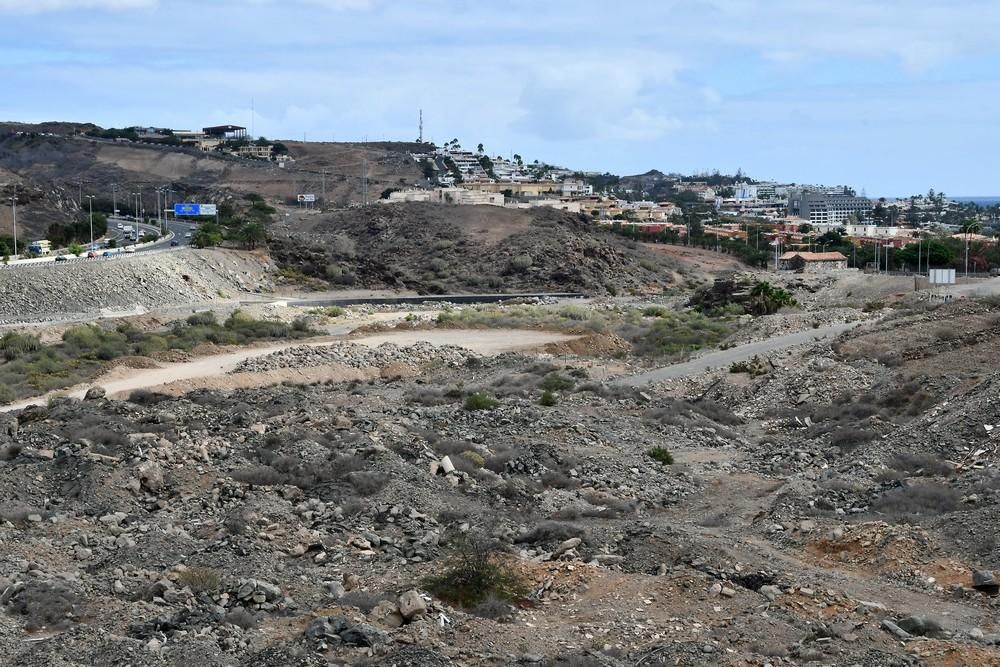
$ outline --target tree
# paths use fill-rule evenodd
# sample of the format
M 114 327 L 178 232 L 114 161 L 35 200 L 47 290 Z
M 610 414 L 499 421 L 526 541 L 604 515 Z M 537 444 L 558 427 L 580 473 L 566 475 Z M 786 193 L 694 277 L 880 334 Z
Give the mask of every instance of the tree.
M 514 154 L 513 157 L 513 161 L 520 167 L 524 166 L 523 165 L 523 161 L 522 156 L 518 154 Z
M 81 244 L 75 242 L 68 245 L 67 252 L 72 255 L 77 256 L 82 255 L 85 249 Z
M 238 234 L 239 239 L 250 249 L 255 249 L 258 245 L 263 244 L 266 240 L 266 230 L 263 224 L 257 221 L 253 221 L 245 224 L 239 229 Z
M 749 311 L 752 315 L 763 315 L 776 313 L 783 306 L 796 304 L 795 300 L 790 293 L 783 289 L 775 287 L 765 280 L 755 284 L 750 293 Z
M 484 145 L 480 142 L 477 147 L 477 153 L 482 154 L 484 153 Z
M 220 245 L 223 241 L 223 237 L 220 227 L 213 222 L 207 222 L 202 224 L 192 237 L 192 245 L 198 248 L 212 247 Z

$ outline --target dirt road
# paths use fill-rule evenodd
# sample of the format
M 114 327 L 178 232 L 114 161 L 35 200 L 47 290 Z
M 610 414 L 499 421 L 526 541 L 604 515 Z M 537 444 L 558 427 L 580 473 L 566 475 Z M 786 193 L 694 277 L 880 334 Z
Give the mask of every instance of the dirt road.
M 730 366 L 732 363 L 749 359 L 756 355 L 761 355 L 780 349 L 808 343 L 817 340 L 838 335 L 856 326 L 859 323 L 840 323 L 816 329 L 812 329 L 776 337 L 706 354 L 690 361 L 661 368 L 621 379 L 616 383 L 626 386 L 642 386 L 670 379 L 674 379 L 699 374 L 708 370 Z
M 347 339 L 337 338 L 309 343 L 291 342 L 266 347 L 250 348 L 222 354 L 200 357 L 188 362 L 169 364 L 151 369 L 116 368 L 101 378 L 82 385 L 0 407 L 0 412 L 19 410 L 29 405 L 43 403 L 51 396 L 60 395 L 82 398 L 90 386 L 100 385 L 109 396 L 141 389 L 149 389 L 172 383 L 222 376 L 232 371 L 243 361 L 299 345 L 328 346 Z M 510 351 L 531 349 L 545 344 L 570 340 L 577 336 L 534 330 L 439 330 L 429 329 L 391 332 L 351 339 L 351 342 L 373 347 L 389 342 L 401 345 L 408 345 L 418 342 L 427 342 L 437 345 L 455 345 L 464 347 L 478 353 L 490 355 Z

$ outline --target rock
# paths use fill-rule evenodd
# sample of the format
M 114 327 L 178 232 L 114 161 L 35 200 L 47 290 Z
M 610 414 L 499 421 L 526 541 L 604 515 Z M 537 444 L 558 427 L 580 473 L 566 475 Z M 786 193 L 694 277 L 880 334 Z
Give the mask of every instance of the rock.
M 799 527 L 801 532 L 809 533 L 816 529 L 816 522 L 812 520 L 802 520 Z
M 728 587 L 722 587 L 720 593 L 724 597 L 731 598 L 735 596 L 737 592 L 733 589 Z
M 981 592 L 991 595 L 995 595 L 1000 593 L 1000 584 L 995 577 L 992 571 L 986 570 L 975 570 L 973 573 L 973 588 Z
M 339 633 L 340 638 L 345 644 L 350 645 L 364 647 L 372 647 L 382 643 L 382 634 L 378 630 L 371 626 L 366 624 L 356 624 Z
M 326 581 L 323 585 L 330 597 L 334 599 L 339 599 L 346 593 L 346 589 L 342 583 L 333 581 Z
M 357 575 L 353 574 L 343 573 L 342 579 L 344 587 L 347 591 L 351 591 L 356 589 L 360 587 L 360 579 Z
M 161 467 L 155 462 L 149 461 L 140 465 L 138 469 L 138 475 L 141 485 L 153 493 L 158 493 L 162 488 L 164 481 L 164 476 Z
M 889 619 L 884 619 L 881 623 L 881 627 L 895 636 L 899 639 L 904 641 L 913 637 L 911 635 Z
M 106 391 L 103 387 L 97 386 L 93 386 L 88 389 L 85 394 L 84 400 L 98 400 L 106 397 Z
M 767 598 L 770 602 L 774 602 L 779 594 L 781 593 L 779 586 L 769 585 L 765 585 L 760 587 L 759 592 Z
M 398 604 L 399 612 L 406 621 L 410 621 L 417 617 L 425 614 L 427 610 L 427 606 L 421 595 L 415 590 L 411 589 L 400 595 L 398 599 Z
M 387 628 L 396 628 L 400 627 L 404 624 L 405 620 L 397 608 L 396 604 L 388 600 L 384 600 L 374 607 L 368 614 L 368 618 Z
M 716 582 L 711 585 L 708 591 L 709 597 L 715 597 L 721 594 L 723 588 L 721 584 Z
M 980 641 L 984 639 L 984 633 L 981 629 L 977 628 L 972 628 L 967 633 L 970 638 L 977 641 Z
M 455 467 L 452 462 L 449 456 L 444 456 L 440 462 L 440 471 L 446 475 L 455 471 Z
M 915 615 L 911 615 L 898 620 L 896 623 L 898 627 L 912 635 L 923 636 L 938 638 L 947 635 L 940 623 L 936 620 L 928 617 Z
M 561 543 L 552 554 L 552 559 L 554 560 L 569 551 L 576 548 L 582 543 L 582 539 L 578 537 L 570 538 Z

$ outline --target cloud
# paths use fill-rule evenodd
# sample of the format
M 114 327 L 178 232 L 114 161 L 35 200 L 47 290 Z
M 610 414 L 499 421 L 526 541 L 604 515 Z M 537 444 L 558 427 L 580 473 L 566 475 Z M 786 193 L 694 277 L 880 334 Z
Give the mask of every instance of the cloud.
M 34 14 L 59 11 L 80 10 L 115 11 L 143 9 L 151 9 L 158 6 L 160 0 L 0 0 L 0 13 L 17 14 Z

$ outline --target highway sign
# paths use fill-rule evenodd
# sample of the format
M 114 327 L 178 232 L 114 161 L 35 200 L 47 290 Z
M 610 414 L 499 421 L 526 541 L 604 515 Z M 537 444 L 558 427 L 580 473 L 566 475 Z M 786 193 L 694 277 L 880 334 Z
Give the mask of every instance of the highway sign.
M 312 203 L 316 201 L 316 194 L 300 194 L 296 196 L 299 203 Z
M 174 212 L 175 216 L 213 216 L 217 214 L 217 205 L 212 204 L 178 203 L 174 205 Z

